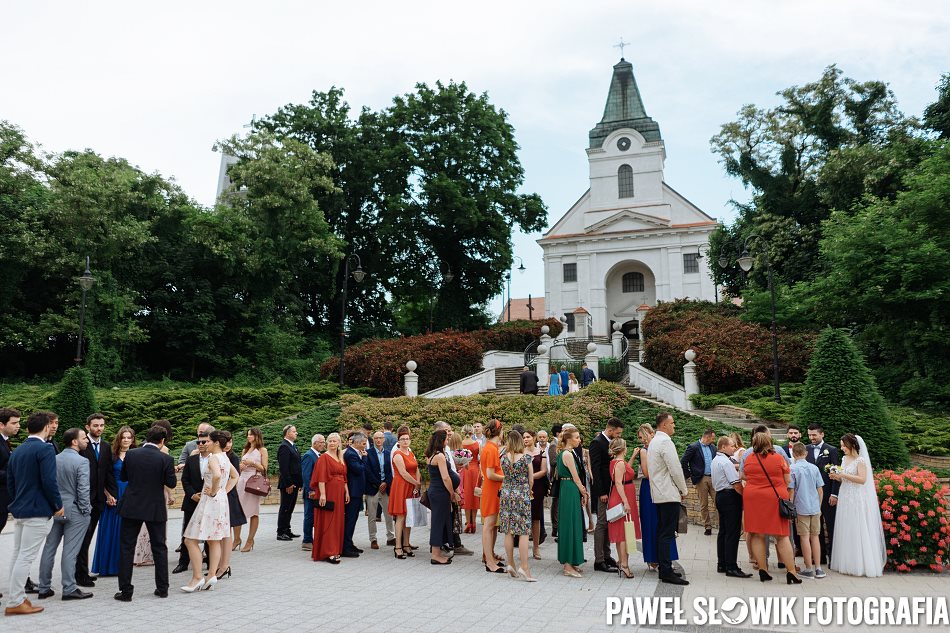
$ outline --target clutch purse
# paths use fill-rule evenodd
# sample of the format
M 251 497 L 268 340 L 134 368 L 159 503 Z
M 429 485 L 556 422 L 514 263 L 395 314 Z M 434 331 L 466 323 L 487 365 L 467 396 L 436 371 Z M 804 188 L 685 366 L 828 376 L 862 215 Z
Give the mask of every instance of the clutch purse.
M 271 492 L 271 486 L 267 478 L 257 472 L 248 479 L 245 485 L 245 492 L 258 496 L 265 497 Z
M 335 502 L 331 500 L 327 500 L 323 506 L 319 505 L 319 501 L 314 504 L 314 508 L 318 510 L 333 511 L 335 506 Z

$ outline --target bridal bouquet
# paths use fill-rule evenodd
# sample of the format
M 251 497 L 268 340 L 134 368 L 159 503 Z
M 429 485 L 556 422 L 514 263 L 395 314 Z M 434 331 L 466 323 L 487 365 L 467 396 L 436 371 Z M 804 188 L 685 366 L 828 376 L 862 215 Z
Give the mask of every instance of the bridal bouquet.
M 828 473 L 833 474 L 837 474 L 842 471 L 841 467 L 833 464 L 825 464 L 824 470 Z
M 463 448 L 452 452 L 452 457 L 457 470 L 463 469 L 470 463 L 473 458 L 473 455 L 471 451 Z

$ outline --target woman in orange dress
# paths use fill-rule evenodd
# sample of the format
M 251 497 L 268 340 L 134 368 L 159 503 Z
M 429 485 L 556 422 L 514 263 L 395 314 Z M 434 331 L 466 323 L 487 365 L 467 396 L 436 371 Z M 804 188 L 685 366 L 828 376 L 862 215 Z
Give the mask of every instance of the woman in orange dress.
M 485 428 L 486 441 L 481 453 L 480 468 L 482 479 L 480 506 L 483 524 L 482 539 L 483 558 L 486 572 L 505 573 L 501 559 L 494 554 L 494 546 L 497 534 L 497 522 L 500 503 L 499 494 L 504 477 L 502 472 L 499 449 L 501 440 L 502 426 L 501 422 L 496 419 L 490 421 Z
M 339 564 L 343 548 L 345 516 L 345 504 L 349 502 L 349 494 L 347 484 L 347 469 L 343 459 L 342 441 L 339 433 L 332 433 L 327 438 L 327 449 L 316 462 L 310 483 L 310 496 L 314 502 L 314 529 L 312 551 L 312 560 L 317 561 L 325 560 L 333 564 Z
M 480 504 L 480 500 L 475 494 L 475 489 L 478 485 L 480 476 L 479 463 L 479 453 L 480 445 L 473 435 L 474 430 L 472 425 L 463 425 L 462 430 L 463 439 L 462 448 L 469 450 L 473 456 L 471 461 L 462 472 L 462 507 L 466 513 L 466 520 L 465 533 L 476 533 L 476 517 Z
M 797 584 L 802 581 L 793 573 L 795 566 L 794 554 L 789 536 L 790 532 L 788 520 L 779 515 L 778 498 L 789 500 L 790 469 L 785 456 L 775 452 L 771 437 L 768 433 L 756 433 L 742 467 L 742 478 L 745 482 L 743 497 L 745 528 L 752 543 L 752 550 L 757 561 L 760 580 L 764 582 L 773 580 L 767 571 L 766 551 L 768 535 L 774 536 L 779 560 L 787 567 L 786 584 Z
M 410 447 L 410 435 L 408 427 L 402 425 L 397 432 L 397 443 L 392 455 L 393 480 L 389 496 L 388 513 L 395 518 L 395 539 L 394 556 L 398 559 L 404 559 L 414 556 L 409 540 L 411 528 L 405 526 L 407 510 L 407 499 L 414 496 L 416 491 L 421 484 L 417 460 Z
M 638 510 L 635 483 L 635 470 L 625 461 L 626 455 L 626 442 L 621 438 L 616 438 L 611 441 L 608 448 L 608 453 L 610 457 L 611 486 L 607 504 L 607 509 L 622 503 L 624 510 L 624 519 L 618 519 L 608 524 L 608 537 L 610 542 L 615 544 L 618 554 L 618 574 L 627 578 L 634 578 L 630 570 L 628 559 L 629 553 L 626 539 L 625 524 L 628 520 L 633 522 L 636 540 L 641 538 L 641 529 Z

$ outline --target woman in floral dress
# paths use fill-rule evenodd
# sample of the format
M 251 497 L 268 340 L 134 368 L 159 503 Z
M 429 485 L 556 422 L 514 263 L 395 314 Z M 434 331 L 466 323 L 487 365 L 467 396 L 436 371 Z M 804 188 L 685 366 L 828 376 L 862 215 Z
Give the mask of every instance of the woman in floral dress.
M 504 476 L 500 492 L 499 532 L 505 534 L 505 546 L 508 562 L 507 572 L 514 578 L 521 578 L 528 582 L 537 581 L 530 574 L 528 559 L 528 535 L 531 529 L 531 490 L 532 456 L 527 454 L 522 434 L 517 431 L 510 431 L 507 437 L 504 454 L 501 458 L 501 466 Z M 519 558 L 520 566 L 515 567 L 514 558 L 514 543 L 516 534 L 519 538 Z

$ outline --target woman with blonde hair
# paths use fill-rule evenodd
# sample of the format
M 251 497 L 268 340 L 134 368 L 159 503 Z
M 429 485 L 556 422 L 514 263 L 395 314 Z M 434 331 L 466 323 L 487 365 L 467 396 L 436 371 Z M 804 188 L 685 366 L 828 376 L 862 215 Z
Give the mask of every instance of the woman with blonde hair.
M 742 463 L 744 454 L 747 449 L 746 448 L 741 434 L 737 432 L 731 432 L 728 437 L 733 441 L 736 448 L 735 452 L 732 457 L 736 464 L 738 470 L 738 465 Z
M 578 578 L 583 577 L 579 567 L 584 562 L 583 539 L 583 524 L 582 507 L 588 503 L 589 494 L 581 482 L 573 450 L 581 444 L 579 431 L 574 426 L 563 429 L 557 446 L 558 455 L 555 475 L 559 480 L 558 525 L 558 560 L 563 566 L 563 575 Z
M 608 524 L 608 539 L 616 546 L 618 554 L 618 575 L 627 578 L 633 578 L 633 574 L 629 568 L 628 557 L 629 553 L 626 539 L 625 524 L 628 520 L 633 522 L 636 538 L 641 539 L 641 530 L 636 501 L 635 478 L 635 471 L 625 460 L 627 447 L 625 440 L 618 438 L 611 441 L 608 447 L 608 454 L 610 458 L 611 486 L 607 503 L 608 509 L 622 503 L 625 520 L 616 520 Z
M 497 573 L 505 573 L 501 559 L 494 554 L 494 547 L 497 534 L 497 522 L 499 510 L 499 494 L 504 477 L 501 464 L 499 447 L 501 443 L 502 424 L 500 420 L 495 419 L 490 421 L 485 428 L 486 442 L 482 450 L 482 458 L 480 462 L 482 481 L 480 500 L 480 509 L 483 523 L 482 540 L 483 558 L 486 572 Z
M 568 387 L 568 393 L 575 393 L 580 391 L 580 386 L 573 372 L 570 372 L 568 379 L 569 380 Z
M 480 501 L 474 490 L 478 487 L 479 477 L 479 457 L 480 443 L 474 436 L 474 426 L 466 423 L 461 430 L 462 443 L 461 447 L 468 450 L 472 453 L 472 459 L 461 473 L 462 479 L 462 500 L 461 507 L 465 512 L 466 525 L 464 532 L 474 534 L 476 530 L 476 516 L 479 509 Z
M 246 483 L 254 474 L 260 474 L 266 477 L 268 468 L 268 452 L 265 446 L 261 429 L 257 427 L 251 427 L 246 433 L 246 442 L 242 451 L 239 467 L 240 474 L 237 487 L 238 497 L 243 511 L 249 523 L 248 540 L 240 550 L 244 553 L 250 552 L 254 546 L 254 540 L 259 524 L 260 505 L 262 497 L 246 492 Z M 234 530 L 234 542 L 231 549 L 236 549 L 241 546 L 241 527 L 237 526 Z
M 508 573 L 514 578 L 521 578 L 528 582 L 536 582 L 529 572 L 528 559 L 528 535 L 531 530 L 531 501 L 532 457 L 525 452 L 524 434 L 512 429 L 506 439 L 504 454 L 501 458 L 501 466 L 504 476 L 500 492 L 500 507 L 498 525 L 499 532 L 505 534 L 505 547 L 508 564 Z M 515 536 L 519 536 L 518 543 L 520 565 L 515 569 L 514 552 Z
M 331 433 L 327 438 L 327 449 L 316 462 L 310 483 L 310 497 L 314 502 L 314 530 L 311 556 L 314 561 L 324 560 L 332 564 L 339 564 L 341 560 L 345 527 L 345 504 L 349 502 L 349 493 L 347 485 L 347 469 L 344 459 L 343 441 L 339 433 Z
M 401 426 L 397 431 L 397 443 L 393 450 L 392 460 L 393 482 L 389 498 L 388 513 L 395 518 L 395 536 L 394 557 L 398 559 L 405 559 L 414 556 L 413 549 L 409 542 L 411 529 L 405 526 L 407 511 L 407 500 L 414 495 L 421 483 L 417 459 L 410 447 L 410 432 L 408 426 Z

